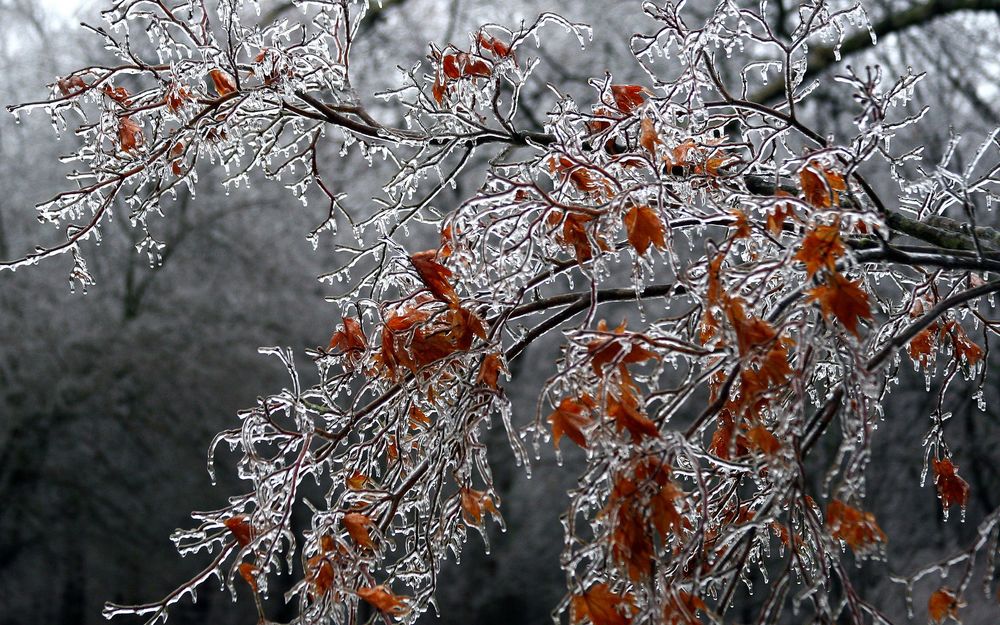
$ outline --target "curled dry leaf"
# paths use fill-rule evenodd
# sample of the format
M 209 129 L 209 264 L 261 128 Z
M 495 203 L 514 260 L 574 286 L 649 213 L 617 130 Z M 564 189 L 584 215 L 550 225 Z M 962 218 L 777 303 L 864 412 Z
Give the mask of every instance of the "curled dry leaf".
M 216 92 L 221 97 L 226 96 L 236 91 L 236 86 L 231 77 L 224 71 L 218 68 L 210 70 L 209 74 Z
M 372 520 L 366 515 L 355 512 L 344 514 L 343 521 L 343 525 L 354 542 L 360 546 L 374 550 L 375 546 L 368 529 L 372 524 Z
M 495 353 L 490 353 L 483 358 L 476 380 L 477 384 L 482 384 L 494 390 L 498 390 L 498 380 L 501 371 L 508 372 L 503 362 L 500 355 Z
M 634 597 L 628 592 L 621 594 L 613 592 L 607 583 L 596 583 L 583 593 L 572 597 L 571 604 L 571 619 L 574 625 L 588 620 L 593 625 L 629 625 L 632 621 L 632 615 L 636 612 Z
M 459 299 L 453 287 L 449 281 L 453 274 L 448 268 L 435 260 L 437 250 L 430 250 L 419 252 L 409 257 L 422 282 L 436 298 L 448 304 L 458 306 Z
M 833 538 L 844 541 L 855 553 L 864 553 L 883 545 L 887 542 L 886 536 L 877 523 L 873 514 L 852 507 L 839 500 L 834 499 L 830 502 L 827 512 L 827 524 Z
M 226 519 L 223 523 L 234 537 L 240 547 L 244 547 L 250 544 L 254 537 L 253 527 L 247 517 L 243 516 L 234 516 Z
M 947 510 L 954 505 L 964 508 L 968 501 L 970 485 L 958 475 L 958 469 L 948 457 L 940 460 L 932 458 L 932 464 L 935 477 L 935 485 L 944 509 Z
M 828 276 L 824 283 L 808 291 L 810 300 L 817 301 L 820 305 L 824 318 L 834 317 L 844 325 L 851 333 L 860 338 L 860 334 L 857 327 L 860 319 L 873 319 L 867 295 L 861 287 L 861 281 L 851 281 L 838 272 L 833 270 Z
M 393 594 L 385 585 L 379 585 L 374 587 L 361 587 L 356 590 L 357 595 L 384 614 L 395 616 L 401 616 L 407 614 L 410 610 L 407 601 L 408 597 Z

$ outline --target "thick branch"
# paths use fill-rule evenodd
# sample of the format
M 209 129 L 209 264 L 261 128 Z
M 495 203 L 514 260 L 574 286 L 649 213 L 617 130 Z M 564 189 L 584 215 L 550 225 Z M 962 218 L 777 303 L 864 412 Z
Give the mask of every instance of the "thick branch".
M 930 0 L 902 12 L 892 12 L 884 19 L 872 25 L 873 32 L 880 37 L 904 31 L 912 27 L 923 25 L 938 18 L 962 11 L 1000 11 L 1000 0 Z M 808 57 L 808 68 L 805 75 L 806 79 L 813 78 L 820 74 L 837 62 L 833 46 L 813 47 Z M 873 44 L 870 35 L 866 30 L 845 38 L 840 48 L 841 58 L 872 48 Z M 785 84 L 781 81 L 775 81 L 750 96 L 752 100 L 759 103 L 773 102 L 785 96 Z

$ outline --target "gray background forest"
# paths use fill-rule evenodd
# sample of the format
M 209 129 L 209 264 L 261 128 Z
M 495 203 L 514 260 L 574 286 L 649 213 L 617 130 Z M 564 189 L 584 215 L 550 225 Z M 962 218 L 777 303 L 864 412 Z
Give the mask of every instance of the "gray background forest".
M 305 235 L 323 219 L 321 202 L 303 206 L 278 185 L 261 180 L 227 193 L 206 170 L 195 197 L 180 197 L 152 227 L 167 246 L 160 266 L 134 251 L 137 237 L 120 214 L 105 230 L 100 247 L 86 250 L 97 284 L 85 294 L 69 292 L 67 257 L 0 277 L 0 623 L 100 624 L 102 602 L 157 599 L 197 569 L 199 563 L 177 557 L 167 537 L 174 528 L 187 525 L 190 510 L 218 508 L 241 487 L 221 456 L 219 485 L 213 488 L 205 471 L 205 451 L 215 432 L 233 425 L 236 411 L 286 384 L 280 364 L 257 353 L 257 346 L 286 345 L 298 350 L 325 344 L 339 319 L 316 276 L 332 267 L 329 235 L 314 252 Z M 889 570 L 905 574 L 971 540 L 977 519 L 1000 503 L 1000 404 L 995 379 L 986 390 L 987 410 L 977 411 L 971 390 L 953 393 L 948 437 L 972 492 L 966 522 L 941 520 L 933 485 L 920 483 L 928 407 L 923 381 L 904 360 L 876 445 L 868 500 L 889 538 Z M 875 0 L 869 4 L 872 21 L 886 26 L 878 48 L 847 49 L 852 66 L 880 63 L 891 76 L 912 68 L 929 73 L 911 107 L 932 106 L 926 121 L 908 135 L 932 164 L 941 156 L 951 131 L 968 137 L 967 150 L 1000 122 L 997 86 L 1000 82 L 1000 1 Z M 539 77 L 590 101 L 586 79 L 611 71 L 618 83 L 643 82 L 628 53 L 628 35 L 648 28 L 636 1 L 594 0 L 555 3 L 547 0 L 387 0 L 356 46 L 355 68 L 366 93 L 395 84 L 397 65 L 408 67 L 427 54 L 427 42 L 466 44 L 468 33 L 488 20 L 513 25 L 549 9 L 595 26 L 595 42 L 585 53 L 568 37 L 553 35 L 545 44 Z M 440 584 L 441 623 L 544 624 L 563 594 L 560 515 L 574 480 L 574 455 L 560 468 L 551 453 L 543 453 L 530 480 L 509 460 L 502 431 L 495 434 L 495 467 L 509 530 L 492 536 L 490 556 L 474 535 L 458 567 L 449 562 Z M 76 25 L 81 20 L 96 24 L 98 3 L 40 4 L 31 0 L 0 0 L 0 104 L 43 98 L 46 84 L 82 64 L 105 58 L 98 41 Z M 0 116 L 0 258 L 11 259 L 60 236 L 37 222 L 32 207 L 66 185 L 58 158 L 75 139 L 69 133 L 57 142 L 48 119 L 36 114 L 17 123 L 7 114 Z M 506 385 L 522 421 L 533 418 L 539 383 L 554 371 L 557 334 L 531 349 Z M 360 159 L 342 160 L 332 147 L 323 172 L 361 211 L 386 173 Z M 227 592 L 204 592 L 196 606 L 185 603 L 171 614 L 171 623 L 253 623 L 256 618 L 249 599 L 234 606 Z M 803 114 L 824 134 L 849 125 L 852 108 L 829 73 L 819 72 L 822 84 Z M 888 613 L 906 617 L 897 587 L 864 566 L 857 572 L 869 597 L 878 597 Z M 525 126 L 543 120 L 548 93 L 528 93 Z M 990 623 L 999 610 L 980 601 L 962 612 L 966 623 Z M 443 205 L 472 193 L 482 175 L 472 166 Z M 772 0 L 777 22 L 794 0 Z M 392 119 L 399 114 L 372 101 L 376 114 Z M 281 2 L 264 2 L 265 10 L 286 10 Z M 272 599 L 270 613 L 281 619 L 280 602 Z M 913 622 L 927 622 L 919 602 Z M 432 246 L 431 240 L 414 243 L 414 251 Z M 989 367 L 995 370 L 1000 357 L 991 352 Z M 892 198 L 888 179 L 881 190 Z M 919 588 L 918 599 L 934 588 Z

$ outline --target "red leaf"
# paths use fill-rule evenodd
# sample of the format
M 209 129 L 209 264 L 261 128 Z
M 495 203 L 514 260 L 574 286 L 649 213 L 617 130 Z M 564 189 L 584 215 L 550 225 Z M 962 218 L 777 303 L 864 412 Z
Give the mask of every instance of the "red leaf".
M 848 330 L 856 336 L 860 337 L 857 327 L 859 319 L 872 319 L 867 295 L 860 287 L 861 281 L 851 281 L 838 272 L 834 271 L 827 277 L 826 282 L 808 291 L 810 299 L 819 302 L 824 317 L 827 318 L 831 315 L 841 322 Z
M 223 523 L 236 539 L 237 543 L 240 547 L 245 547 L 252 541 L 254 532 L 251 524 L 245 516 L 240 515 L 227 518 Z
M 560 440 L 563 435 L 567 436 L 580 447 L 587 448 L 587 442 L 582 430 L 590 423 L 590 419 L 585 415 L 593 408 L 593 404 L 589 397 L 585 396 L 578 401 L 571 398 L 563 398 L 557 408 L 547 418 L 552 427 L 554 448 L 558 449 Z
M 461 74 L 461 70 L 459 67 L 457 55 L 450 54 L 444 56 L 442 60 L 442 69 L 446 78 L 454 80 L 460 78 Z
M 629 113 L 642 105 L 645 99 L 645 89 L 639 85 L 611 85 L 610 88 L 617 108 L 624 113 Z
M 368 531 L 368 527 L 372 526 L 372 520 L 367 516 L 363 514 L 354 512 L 345 514 L 343 518 L 343 525 L 354 542 L 360 546 L 374 550 L 375 545 Z
M 212 80 L 215 90 L 220 97 L 226 96 L 236 91 L 236 87 L 231 77 L 221 69 L 217 68 L 210 70 L 209 74 Z
M 799 250 L 794 258 L 805 264 L 808 275 L 813 277 L 822 267 L 834 272 L 836 260 L 843 256 L 846 250 L 840 241 L 839 224 L 817 226 L 806 235 Z
M 362 587 L 357 589 L 356 593 L 365 601 L 380 611 L 386 614 L 397 616 L 405 615 L 410 611 L 410 607 L 406 604 L 408 597 L 395 595 L 384 585 L 379 585 L 374 587 Z
M 126 152 L 132 151 L 143 145 L 144 141 L 144 137 L 141 126 L 130 117 L 126 116 L 119 119 L 119 141 L 121 149 Z
M 619 594 L 612 592 L 607 583 L 598 583 L 593 585 L 581 595 L 577 595 L 572 598 L 571 605 L 572 622 L 576 624 L 588 619 L 594 625 L 629 625 L 636 610 L 634 599 L 631 593 Z
M 428 250 L 409 257 L 421 280 L 436 298 L 451 305 L 458 306 L 459 299 L 451 284 L 448 280 L 453 274 L 449 269 L 435 260 L 436 250 Z
M 941 460 L 931 459 L 935 476 L 935 484 L 943 506 L 946 511 L 953 505 L 965 508 L 969 495 L 969 484 L 957 474 L 958 467 L 954 465 L 950 459 L 946 458 Z
M 664 226 L 657 213 L 647 205 L 635 205 L 623 216 L 629 242 L 639 255 L 643 255 L 651 244 L 661 250 L 666 249 L 665 234 Z

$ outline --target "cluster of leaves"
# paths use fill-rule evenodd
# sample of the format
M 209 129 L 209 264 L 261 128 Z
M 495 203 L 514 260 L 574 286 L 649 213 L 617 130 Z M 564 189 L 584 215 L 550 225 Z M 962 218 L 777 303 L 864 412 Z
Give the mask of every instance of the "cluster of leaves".
M 392 128 L 373 119 L 351 88 L 349 53 L 367 2 L 304 3 L 300 34 L 291 42 L 286 22 L 248 26 L 242 1 L 226 0 L 215 15 L 194 1 L 175 9 L 122 1 L 107 16 L 113 28 L 139 21 L 161 37 L 159 65 L 138 61 L 126 35 L 104 34 L 125 65 L 80 70 L 56 83 L 52 99 L 31 105 L 57 116 L 96 107 L 99 122 L 82 127 L 80 187 L 41 207 L 49 220 L 89 216 L 61 245 L 7 265 L 14 267 L 68 250 L 77 257 L 76 275 L 87 278 L 78 246 L 98 231 L 116 198 L 124 197 L 137 224 L 180 184 L 193 184 L 198 161 L 207 156 L 235 169 L 234 182 L 256 167 L 281 178 L 299 195 L 315 187 L 330 201 L 326 229 L 345 219 L 355 226 L 356 245 L 337 247 L 344 264 L 324 278 L 351 285 L 333 298 L 343 316 L 327 347 L 311 351 L 321 381 L 302 386 L 291 353 L 271 348 L 289 370 L 290 387 L 240 414 L 240 427 L 220 433 L 213 445 L 240 451 L 238 471 L 253 487 L 222 510 L 194 514 L 199 526 L 173 537 L 181 553 L 213 552 L 210 566 L 158 603 L 108 607 L 106 614 L 164 614 L 171 605 L 213 575 L 263 596 L 281 572 L 298 575 L 285 599 L 298 602 L 301 622 L 356 622 L 365 614 L 409 623 L 431 604 L 442 559 L 460 551 L 470 529 L 487 538 L 487 515 L 503 525 L 483 436 L 499 417 L 518 461 L 528 468 L 544 441 L 558 449 L 564 436 L 584 451 L 586 464 L 565 516 L 567 596 L 562 606 L 575 624 L 620 625 L 651 620 L 680 625 L 724 618 L 741 583 L 752 584 L 752 569 L 779 570 L 759 608 L 759 622 L 776 622 L 787 604 L 808 606 L 820 622 L 887 617 L 855 588 L 844 564 L 851 558 L 881 558 L 889 539 L 863 501 L 870 445 L 903 348 L 927 371 L 944 355 L 948 381 L 960 372 L 983 383 L 985 342 L 998 325 L 983 312 L 1000 282 L 981 277 L 1000 269 L 995 250 L 970 227 L 944 231 L 924 218 L 994 199 L 1000 166 L 983 164 L 995 146 L 988 141 L 961 173 L 942 166 L 909 179 L 919 154 L 890 152 L 889 139 L 920 118 L 901 108 L 920 76 L 884 83 L 877 71 L 840 77 L 858 104 L 855 135 L 828 138 L 807 125 L 809 43 L 865 21 L 862 7 L 822 1 L 800 3 L 797 25 L 785 36 L 770 29 L 768 9 L 723 2 L 705 23 L 690 27 L 682 2 L 643 3 L 654 32 L 629 40 L 649 85 L 617 84 L 610 75 L 593 80 L 593 102 L 579 102 L 559 92 L 542 129 L 518 130 L 520 95 L 538 63 L 526 45 L 546 26 L 559 25 L 585 42 L 588 30 L 549 13 L 515 32 L 493 24 L 471 35 L 469 49 L 431 47 L 428 65 L 404 72 L 405 86 L 384 95 L 403 109 L 408 128 Z M 320 176 L 318 146 L 334 128 L 367 156 L 382 152 L 400 166 L 370 215 L 348 210 Z M 544 334 L 559 328 L 566 342 L 533 421 L 515 421 L 501 379 L 508 365 Z M 735 89 L 719 76 L 726 57 L 749 40 L 776 57 L 761 73 L 785 84 L 785 100 L 771 104 L 752 101 L 753 64 L 742 68 Z M 943 508 L 966 505 L 969 489 L 950 458 L 938 410 L 926 442 Z M 446 213 L 434 201 L 481 150 L 492 150 L 484 182 L 475 195 Z M 642 313 L 639 331 L 598 321 L 597 308 L 609 302 L 630 302 Z M 900 196 L 890 207 L 864 175 L 871 161 L 884 162 L 896 177 Z M 934 619 L 956 615 L 970 572 L 955 589 L 935 592 L 928 609 Z M 814 487 L 810 454 L 821 440 L 835 449 L 820 489 Z M 433 231 L 438 248 L 414 253 L 403 244 L 408 227 Z M 1000 531 L 996 512 L 981 521 L 980 536 Z M 306 514 L 310 528 L 300 533 L 291 524 L 293 510 Z M 305 480 L 315 480 L 320 496 L 306 496 Z M 983 540 L 962 561 L 970 571 Z M 982 329 L 982 348 L 968 328 Z

